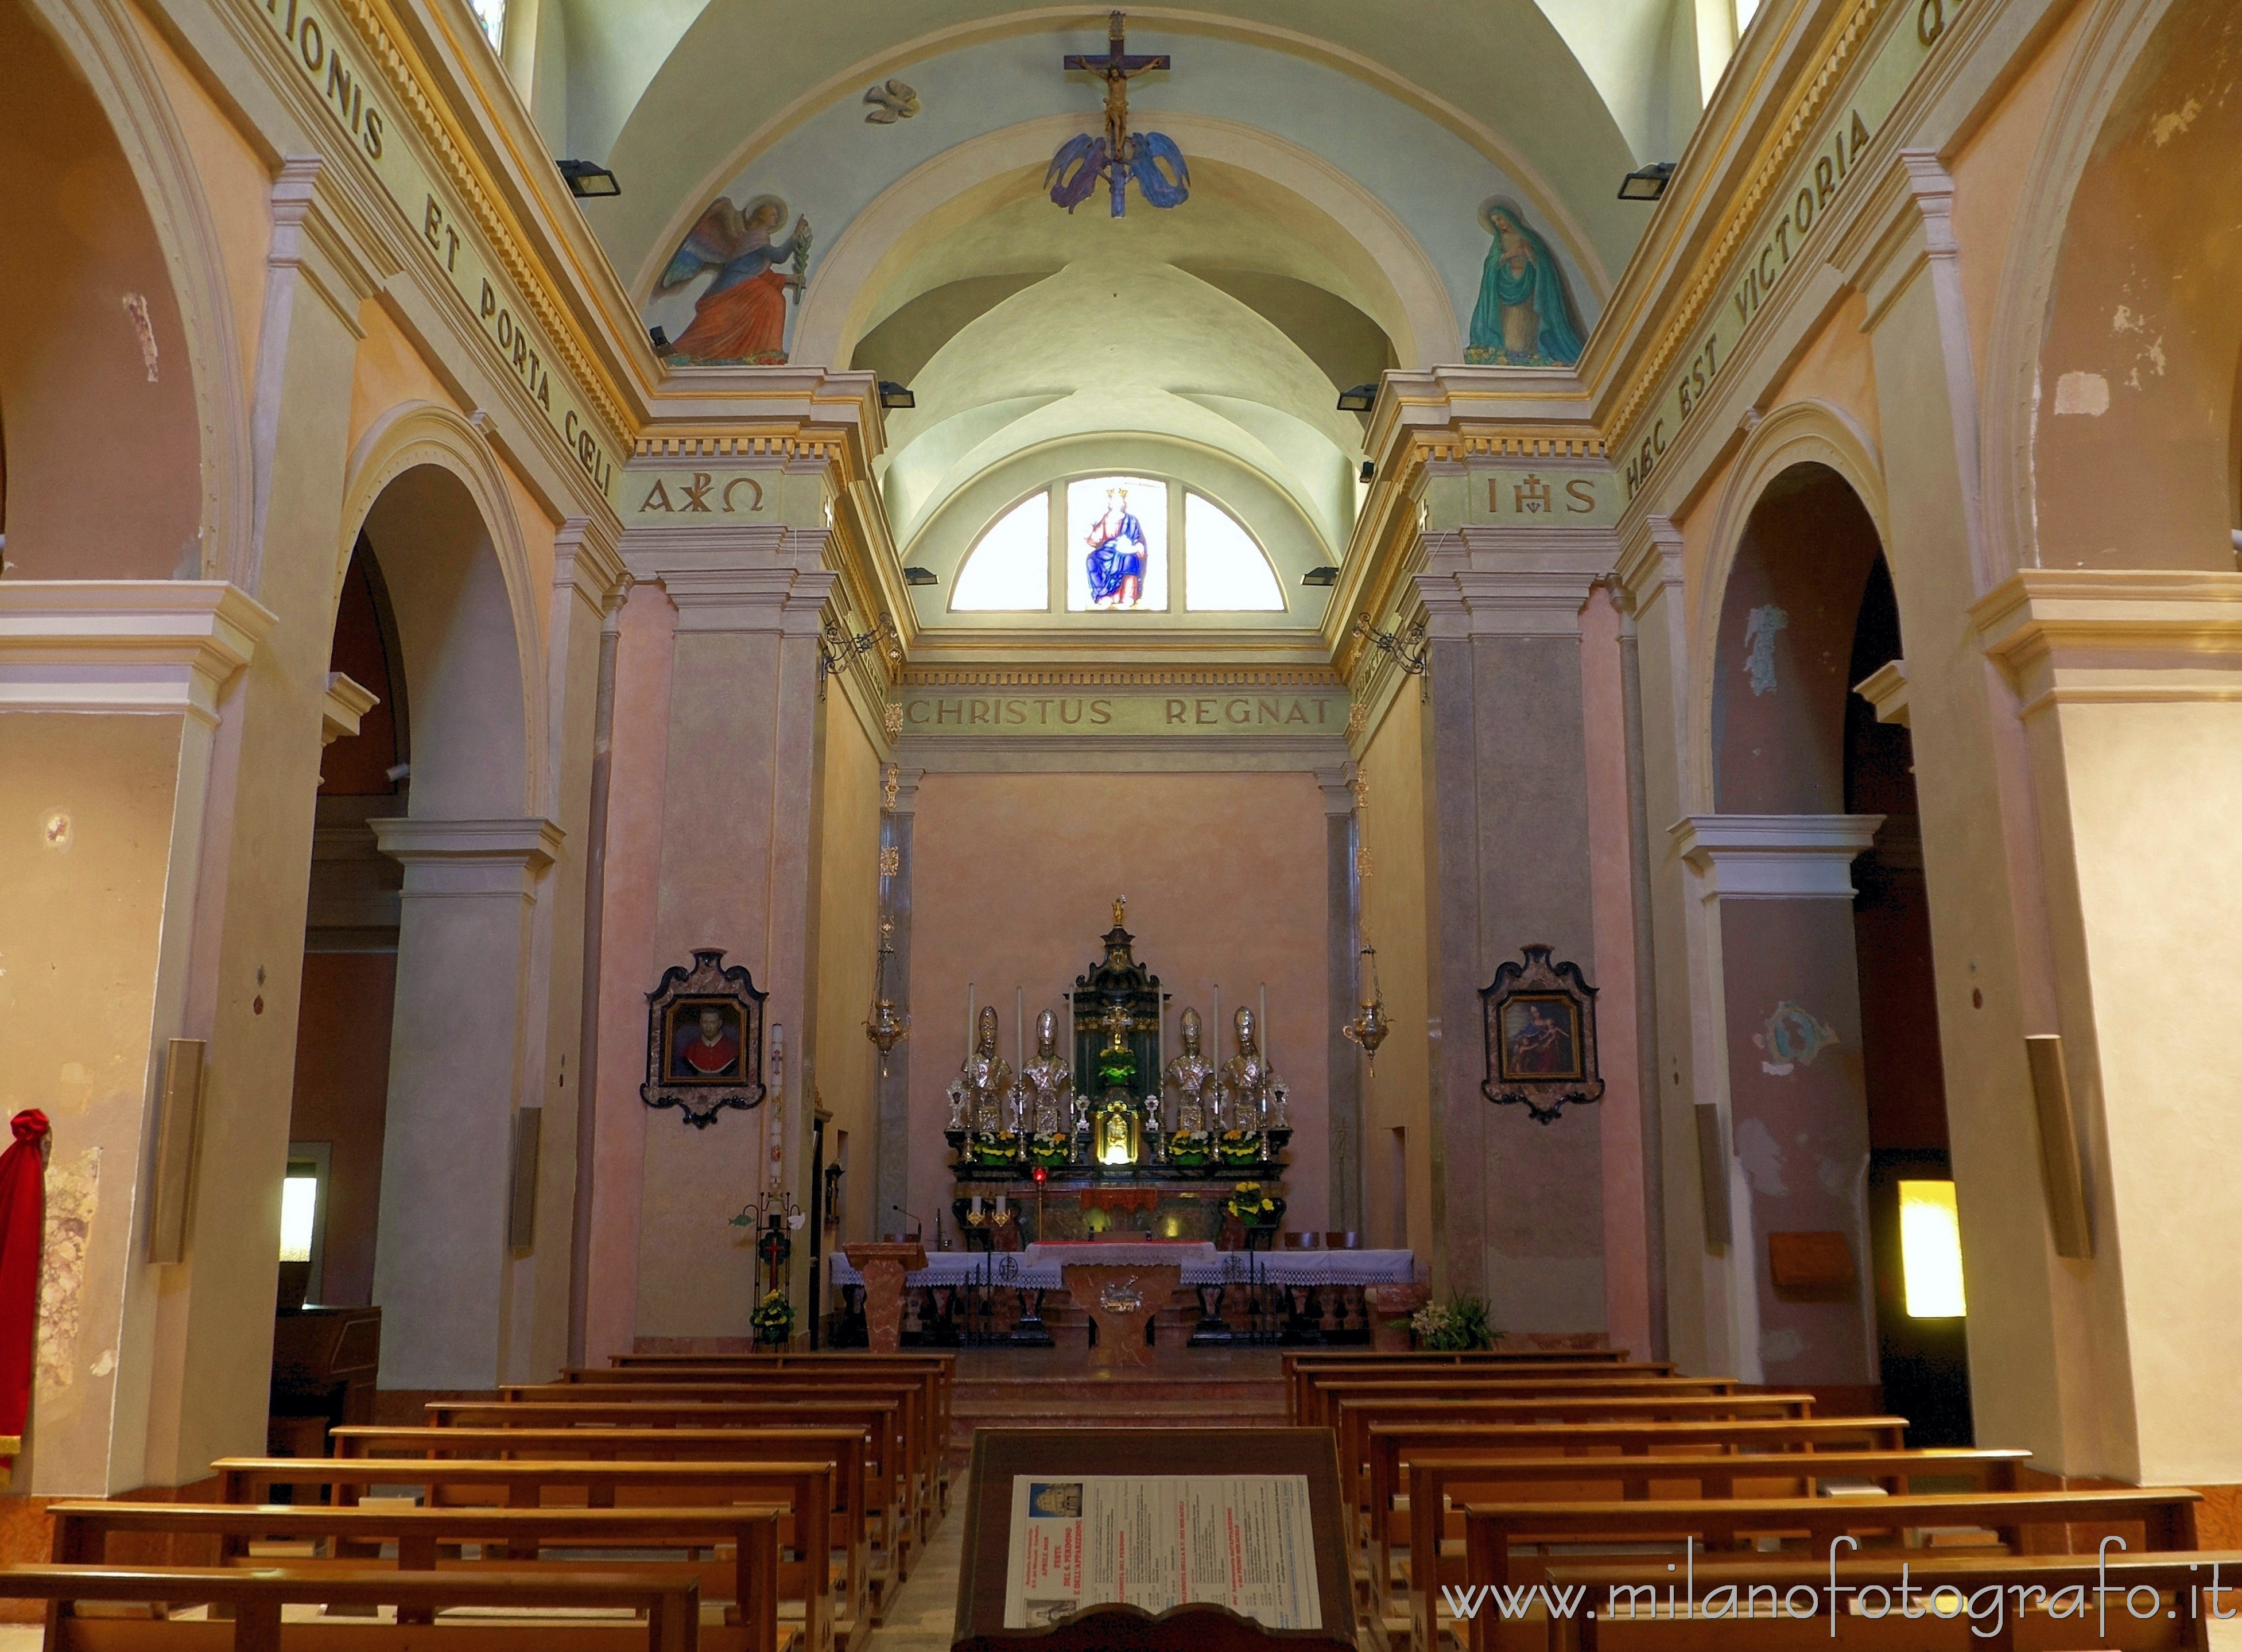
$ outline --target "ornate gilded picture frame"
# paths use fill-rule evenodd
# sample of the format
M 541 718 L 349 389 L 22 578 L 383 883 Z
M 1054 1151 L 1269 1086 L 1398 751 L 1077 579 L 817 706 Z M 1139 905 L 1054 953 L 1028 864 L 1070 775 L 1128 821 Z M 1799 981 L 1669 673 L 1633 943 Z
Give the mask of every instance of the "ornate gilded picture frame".
M 1526 1106 L 1530 1117 L 1544 1125 L 1555 1122 L 1567 1105 L 1589 1105 L 1600 1099 L 1605 1088 L 1598 1072 L 1594 1006 L 1596 992 L 1572 962 L 1553 962 L 1551 947 L 1536 944 L 1523 948 L 1522 960 L 1503 963 L 1490 985 L 1481 991 L 1487 1068 L 1481 1091 L 1493 1103 Z
M 722 950 L 695 949 L 691 967 L 671 966 L 648 997 L 649 1016 L 647 1078 L 640 1094 L 650 1109 L 678 1108 L 685 1123 L 703 1130 L 725 1109 L 751 1110 L 765 1098 L 762 1075 L 765 993 L 756 989 L 746 966 L 724 967 Z

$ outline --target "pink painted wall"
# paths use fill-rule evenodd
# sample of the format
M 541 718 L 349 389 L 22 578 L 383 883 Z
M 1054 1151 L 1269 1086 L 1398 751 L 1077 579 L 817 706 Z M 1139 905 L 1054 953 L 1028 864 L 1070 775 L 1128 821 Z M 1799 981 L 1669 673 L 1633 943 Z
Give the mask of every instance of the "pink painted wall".
M 1285 1180 L 1288 1228 L 1328 1227 L 1329 1182 L 1326 1087 L 1326 819 L 1320 791 L 1311 774 L 1226 775 L 929 774 L 921 783 L 914 830 L 910 1207 L 928 1219 L 950 1199 L 943 1092 L 965 1056 L 967 983 L 1003 1012 L 1006 1059 L 1012 1059 L 1014 987 L 1026 988 L 1029 1029 L 1040 1008 L 1062 1008 L 1066 986 L 1097 959 L 1114 896 L 1124 894 L 1138 957 L 1173 995 L 1170 1026 L 1186 1005 L 1209 1017 L 1218 983 L 1225 1017 L 1267 984 L 1274 1064 L 1292 1089 L 1294 1133 Z

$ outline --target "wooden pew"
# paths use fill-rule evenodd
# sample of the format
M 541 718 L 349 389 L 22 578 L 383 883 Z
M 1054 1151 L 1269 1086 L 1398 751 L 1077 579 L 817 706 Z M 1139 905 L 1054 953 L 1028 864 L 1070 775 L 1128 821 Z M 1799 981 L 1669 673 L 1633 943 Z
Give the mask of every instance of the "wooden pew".
M 948 1447 L 952 1425 L 951 1405 L 956 1378 L 957 1355 L 930 1349 L 889 1353 L 861 1349 L 797 1353 L 708 1355 L 639 1353 L 611 1355 L 609 1363 L 614 1368 L 668 1369 L 702 1365 L 750 1370 L 883 1368 L 930 1367 L 937 1373 L 936 1405 L 933 1432 L 942 1452 L 942 1512 L 947 1514 L 950 1478 Z
M 1745 1391 L 1748 1386 L 1728 1376 L 1692 1378 L 1485 1374 L 1474 1372 L 1446 1373 L 1409 1373 L 1397 1376 L 1312 1373 L 1306 1379 L 1306 1403 L 1299 1415 L 1299 1426 L 1332 1427 L 1340 1400 L 1382 1394 L 1494 1398 L 1577 1394 L 1596 1398 L 1681 1394 L 1725 1395 Z
M 1804 1393 L 1763 1393 L 1742 1395 L 1674 1394 L 1659 1396 L 1567 1394 L 1538 1397 L 1470 1398 L 1381 1397 L 1336 1400 L 1334 1421 L 1343 1489 L 1351 1507 L 1360 1508 L 1366 1496 L 1366 1428 L 1381 1421 L 1446 1421 L 1495 1424 L 1542 1422 L 1724 1420 L 1810 1417 L 1814 1397 Z
M 830 1461 L 760 1463 L 500 1461 L 473 1460 L 229 1458 L 211 1464 L 220 1481 L 220 1500 L 228 1503 L 265 1503 L 274 1487 L 326 1489 L 338 1506 L 353 1506 L 370 1486 L 420 1486 L 430 1505 L 457 1507 L 493 1498 L 511 1508 L 652 1506 L 671 1508 L 712 1502 L 780 1503 L 787 1508 L 798 1562 L 780 1564 L 780 1599 L 803 1601 L 805 1652 L 832 1652 L 834 1467 Z
M 1488 1457 L 1481 1455 L 1411 1455 L 1405 1466 L 1407 1511 L 1372 1509 L 1371 1542 L 1375 1607 L 1383 1613 L 1390 1605 L 1396 1558 L 1405 1536 L 1408 1560 L 1405 1603 L 1412 1642 L 1421 1649 L 1435 1646 L 1440 1586 L 1465 1584 L 1462 1521 L 1455 1507 L 1470 1502 L 1675 1501 L 1688 1484 L 1699 1498 L 1800 1498 L 1820 1494 L 1829 1480 L 1872 1481 L 1887 1494 L 1905 1495 L 1923 1477 L 1958 1480 L 1979 1492 L 2015 1492 L 2017 1467 L 2031 1457 L 2024 1450 L 1841 1450 L 1739 1455 Z
M 406 1571 L 487 1570 L 492 1561 L 439 1561 L 439 1548 L 468 1542 L 507 1548 L 509 1567 L 525 1560 L 574 1572 L 625 1569 L 690 1578 L 705 1597 L 728 1602 L 726 1628 L 701 1632 L 706 1652 L 782 1652 L 777 1616 L 779 1508 L 745 1506 L 688 1509 L 467 1509 L 114 1502 L 94 1501 L 55 1502 L 46 1510 L 55 1524 L 51 1561 L 59 1565 L 104 1567 L 111 1535 L 146 1534 L 215 1539 L 223 1564 L 259 1566 L 279 1563 L 299 1574 L 359 1572 L 375 1565 L 381 1544 L 396 1546 L 394 1566 Z M 735 1547 L 730 1564 L 552 1561 L 539 1554 L 540 1548 L 711 1550 L 721 1543 Z M 252 1542 L 323 1543 L 331 1550 L 327 1560 L 252 1558 Z M 399 1608 L 407 1619 L 421 1614 L 409 1603 Z
M 1800 1652 L 1832 1646 L 1860 1652 L 1996 1652 L 2079 1644 L 2082 1636 L 2125 1652 L 2207 1652 L 2212 1613 L 2241 1613 L 2242 1551 L 2134 1554 L 2112 1551 L 2109 1555 L 1943 1556 L 1938 1555 L 1828 1561 L 1698 1560 L 1691 1583 L 1697 1602 L 1728 1587 L 1765 1615 L 1770 1588 L 1776 1602 L 1801 1586 L 1815 1592 L 1820 1612 L 1811 1619 L 1755 1617 L 1751 1629 L 1740 1631 L 1730 1619 L 1699 1616 L 1637 1622 L 1630 1615 L 1646 1587 L 1661 1604 L 1673 1573 L 1637 1561 L 1551 1561 L 1543 1568 L 1542 1581 L 1555 1588 L 1583 1590 L 1578 1610 L 1548 1622 L 1548 1652 L 1725 1652 L 1741 1643 L 1769 1652 Z M 1950 1597 L 1934 1613 L 1926 1611 L 1919 1598 L 1950 1585 L 1963 1595 L 1958 1614 Z M 1855 1615 L 1852 1600 L 1863 1588 L 1884 1590 L 1873 1615 Z M 2128 1609 L 2131 1589 L 2153 1590 L 2157 1603 L 2144 1615 Z M 2001 1631 L 1981 1635 L 1993 1620 L 1983 1590 L 2001 1590 Z M 1917 1597 L 1916 1619 L 1902 1619 L 1897 1594 L 1903 1582 Z M 2075 1589 L 2058 1619 L 2040 1611 L 2043 1602 Z M 1834 1581 L 1846 1604 L 1832 1619 L 1828 1591 Z M 2030 1602 L 2039 1622 L 2020 1625 L 2018 1602 Z M 1612 1589 L 1630 1591 L 1614 1616 Z M 1967 1610 L 1973 1595 L 1986 1608 L 1977 1620 Z M 2095 1590 L 2107 1587 L 2106 1615 L 2098 1608 Z
M 645 1614 L 644 1622 L 488 1625 L 471 1633 L 480 1652 L 614 1652 L 621 1647 L 644 1647 L 648 1652 L 698 1652 L 699 1586 L 692 1578 L 625 1568 L 583 1574 L 536 1567 L 425 1573 L 386 1567 L 300 1571 L 288 1568 L 128 1568 L 15 1564 L 0 1569 L 0 1598 L 49 1601 L 56 1606 L 47 1642 L 48 1652 L 131 1652 L 178 1646 L 185 1652 L 280 1652 L 282 1608 L 292 1605 L 394 1606 L 422 1615 L 453 1607 L 535 1610 L 622 1609 Z M 287 1652 L 417 1652 L 451 1632 L 371 1620 L 289 1625 Z M 232 1623 L 151 1623 L 79 1618 L 69 1608 L 86 1602 L 203 1602 L 231 1612 Z
M 1671 1361 L 1635 1362 L 1621 1358 L 1598 1360 L 1588 1356 L 1531 1359 L 1481 1353 L 1410 1352 L 1376 1355 L 1331 1353 L 1285 1354 L 1281 1367 L 1291 1414 L 1297 1424 L 1303 1412 L 1310 1376 L 1357 1374 L 1364 1376 L 1426 1374 L 1449 1367 L 1483 1375 L 1560 1376 L 1586 1379 L 1603 1374 L 1641 1377 L 1671 1376 L 1677 1373 Z
M 849 1580 L 836 1622 L 836 1639 L 845 1643 L 856 1621 L 869 1615 L 875 1624 L 884 1617 L 885 1599 L 875 1605 L 869 1596 L 870 1538 L 869 1508 L 893 1509 L 895 1492 L 890 1479 L 873 1477 L 868 1465 L 868 1441 L 862 1428 L 661 1430 L 422 1428 L 346 1425 L 329 1430 L 334 1456 L 346 1459 L 400 1457 L 434 1460 L 461 1457 L 495 1461 L 553 1459 L 590 1461 L 796 1461 L 830 1457 L 836 1467 L 839 1536 L 849 1552 Z
M 1825 1563 L 1833 1540 L 1865 1533 L 1889 1533 L 1888 1547 L 1896 1547 L 1908 1531 L 1942 1527 L 1990 1529 L 2001 1547 L 2013 1553 L 2028 1553 L 2027 1532 L 2051 1526 L 2143 1523 L 2145 1551 L 2193 1549 L 2199 1493 L 2187 1489 L 2148 1488 L 2052 1492 L 1961 1494 L 1869 1499 L 1843 1498 L 1712 1500 L 1588 1503 L 1472 1503 L 1465 1508 L 1467 1584 L 1508 1588 L 1539 1580 L 1547 1562 L 1514 1552 L 1522 1545 L 1661 1542 L 1679 1547 L 1688 1540 L 1709 1550 L 1735 1547 L 1755 1536 L 1778 1534 Z M 1546 1625 L 1480 1615 L 1469 1621 L 1470 1652 L 1513 1652 L 1546 1642 Z
M 902 1405 L 894 1396 L 838 1395 L 822 1400 L 756 1400 L 722 1403 L 604 1399 L 601 1392 L 583 1391 L 578 1400 L 561 1403 L 509 1403 L 485 1400 L 431 1401 L 423 1410 L 431 1427 L 545 1429 L 562 1427 L 628 1428 L 752 1428 L 812 1426 L 863 1427 L 876 1459 L 876 1474 L 892 1474 L 899 1492 L 901 1517 L 878 1534 L 883 1547 L 876 1556 L 875 1580 L 889 1572 L 897 1584 L 909 1575 L 917 1521 L 914 1481 L 903 1454 Z
M 931 1407 L 920 1373 L 795 1373 L 775 1376 L 722 1377 L 714 1380 L 527 1384 L 500 1385 L 499 1394 L 501 1403 L 611 1403 L 619 1397 L 676 1403 L 719 1403 L 743 1399 L 814 1400 L 840 1397 L 897 1397 L 902 1400 L 903 1460 L 912 1479 L 910 1504 L 919 1541 L 930 1534 L 933 1508 L 938 1500 L 938 1477 L 931 1426 Z
M 696 1362 L 664 1356 L 658 1364 L 566 1368 L 560 1376 L 561 1383 L 641 1383 L 726 1384 L 809 1376 L 823 1380 L 914 1375 L 920 1380 L 929 1434 L 942 1467 L 942 1485 L 947 1485 L 947 1446 L 951 1421 L 950 1402 L 954 1384 L 955 1356 L 843 1354 L 753 1355 L 703 1358 Z
M 1895 1416 L 1869 1417 L 1495 1425 L 1439 1421 L 1373 1422 L 1366 1428 L 1369 1494 L 1366 1515 L 1390 1517 L 1396 1499 L 1406 1488 L 1401 1465 L 1414 1455 L 1555 1457 L 1567 1455 L 1809 1453 L 1831 1449 L 1896 1451 L 1903 1448 L 1907 1420 Z

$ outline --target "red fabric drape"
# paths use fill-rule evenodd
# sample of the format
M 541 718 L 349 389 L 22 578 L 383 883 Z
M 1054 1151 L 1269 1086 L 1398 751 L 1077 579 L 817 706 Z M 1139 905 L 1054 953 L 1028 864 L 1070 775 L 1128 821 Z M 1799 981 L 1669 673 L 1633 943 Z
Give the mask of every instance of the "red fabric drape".
M 42 1145 L 50 1128 L 44 1113 L 31 1108 L 17 1114 L 11 1122 L 15 1143 L 0 1154 L 0 1434 L 21 1435 L 26 1423 L 32 1382 L 44 1219 L 44 1184 Z

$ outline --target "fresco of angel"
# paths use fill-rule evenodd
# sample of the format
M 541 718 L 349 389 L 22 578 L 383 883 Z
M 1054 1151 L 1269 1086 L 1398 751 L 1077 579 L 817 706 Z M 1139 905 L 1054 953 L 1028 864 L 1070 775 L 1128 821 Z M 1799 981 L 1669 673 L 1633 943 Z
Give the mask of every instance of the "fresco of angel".
M 727 197 L 715 200 L 689 231 L 657 283 L 657 292 L 668 292 L 714 268 L 716 277 L 697 298 L 693 322 L 669 346 L 668 359 L 698 364 L 775 365 L 786 362 L 785 339 L 787 295 L 803 285 L 811 232 L 806 217 L 797 217 L 784 239 L 775 238 L 789 212 L 780 197 L 761 194 L 740 207 Z

